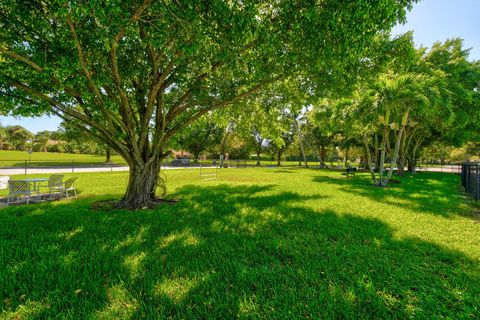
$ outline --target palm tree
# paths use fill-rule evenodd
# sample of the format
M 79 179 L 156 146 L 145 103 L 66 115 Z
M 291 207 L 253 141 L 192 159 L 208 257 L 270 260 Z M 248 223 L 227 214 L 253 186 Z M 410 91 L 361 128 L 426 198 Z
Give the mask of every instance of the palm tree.
M 350 112 L 354 114 L 353 121 L 359 123 L 365 145 L 373 182 L 376 186 L 385 187 L 391 179 L 394 167 L 397 162 L 401 146 L 407 126 L 414 124 L 414 117 L 427 116 L 432 113 L 439 94 L 435 77 L 417 73 L 408 73 L 398 74 L 388 73 L 380 76 L 378 80 L 367 87 L 357 90 Z M 377 132 L 381 138 L 379 149 L 380 156 L 377 180 L 373 168 L 370 151 L 370 142 L 368 137 Z M 385 176 L 385 163 L 387 150 L 390 156 L 389 170 Z M 394 136 L 394 150 L 390 145 L 390 136 Z

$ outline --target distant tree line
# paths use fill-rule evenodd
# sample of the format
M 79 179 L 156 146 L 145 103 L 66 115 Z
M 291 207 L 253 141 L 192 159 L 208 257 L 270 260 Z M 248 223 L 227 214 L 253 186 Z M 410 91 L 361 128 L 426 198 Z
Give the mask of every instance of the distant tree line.
M 82 133 L 76 132 L 63 122 L 58 130 L 52 131 L 47 130 L 38 132 L 34 134 L 20 125 L 0 126 L 0 150 L 7 150 L 26 151 L 31 150 L 35 152 L 79 153 L 86 154 L 106 154 L 106 148 L 96 141 Z

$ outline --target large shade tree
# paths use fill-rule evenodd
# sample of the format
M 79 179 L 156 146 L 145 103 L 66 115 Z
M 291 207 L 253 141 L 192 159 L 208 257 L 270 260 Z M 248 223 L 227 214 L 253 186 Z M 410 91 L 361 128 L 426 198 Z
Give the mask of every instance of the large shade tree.
M 378 30 L 389 28 L 405 17 L 405 10 L 415 0 L 349 1 L 328 0 L 324 1 L 219 1 L 168 1 L 138 0 L 107 1 L 7 0 L 0 4 L 0 100 L 3 109 L 17 115 L 36 115 L 52 113 L 76 125 L 105 143 L 122 156 L 130 166 L 128 188 L 118 207 L 140 208 L 154 204 L 161 160 L 168 155 L 169 140 L 186 126 L 211 111 L 240 102 L 272 83 L 298 73 L 341 75 L 345 65 L 358 63 L 364 49 Z

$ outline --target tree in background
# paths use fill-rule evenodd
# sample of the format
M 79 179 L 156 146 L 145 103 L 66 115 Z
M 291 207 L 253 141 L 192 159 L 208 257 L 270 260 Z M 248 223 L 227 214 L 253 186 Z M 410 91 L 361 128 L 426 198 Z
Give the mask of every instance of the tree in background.
M 338 125 L 339 123 L 334 120 L 332 106 L 326 101 L 324 101 L 318 105 L 309 113 L 309 117 L 311 125 L 308 136 L 318 151 L 319 160 L 321 168 L 327 168 L 326 162 L 328 149 L 334 147 L 334 141 L 335 133 L 339 130 Z
M 194 159 L 198 159 L 201 153 L 215 145 L 220 144 L 225 129 L 216 124 L 214 120 L 210 120 L 208 116 L 203 116 L 194 123 L 193 123 L 187 128 L 178 134 L 173 140 L 172 145 L 181 149 L 186 150 L 191 153 Z
M 64 147 L 65 151 L 71 153 L 105 154 L 106 157 L 105 162 L 111 162 L 111 152 L 110 148 L 101 141 L 92 136 L 84 134 L 84 131 L 74 124 L 70 122 L 63 121 L 60 125 L 57 133 L 59 138 L 65 142 Z
M 4 150 L 6 146 L 7 138 L 8 136 L 5 128 L 0 125 L 0 150 Z
M 273 144 L 281 148 L 285 143 L 283 136 L 286 132 L 290 130 L 292 121 L 290 111 L 283 106 L 283 101 L 271 91 L 267 91 L 258 95 L 241 109 L 232 110 L 231 117 L 234 121 L 234 126 L 235 130 L 245 141 L 250 149 L 255 152 L 256 160 L 256 165 L 260 165 L 262 151 L 267 151 L 269 146 Z
M 7 138 L 9 142 L 10 149 L 21 151 L 26 151 L 31 147 L 33 140 L 34 136 L 31 132 L 19 125 L 15 125 L 13 126 L 7 126 L 5 129 Z
M 32 150 L 36 152 L 40 151 L 45 152 L 47 152 L 47 145 L 50 139 L 50 136 L 46 133 L 48 132 L 40 132 L 36 134 L 34 138 L 33 146 Z
M 443 72 L 445 76 L 445 84 L 448 91 L 449 106 L 453 115 L 448 127 L 440 126 L 445 120 L 431 128 L 432 135 L 437 139 L 454 146 L 459 146 L 469 141 L 474 141 L 480 139 L 480 61 L 468 61 L 469 50 L 462 48 L 463 41 L 459 38 L 446 40 L 444 43 L 439 42 L 435 43 L 424 55 L 423 59 L 427 68 L 434 68 Z
M 277 162 L 277 166 L 281 166 L 281 160 L 285 153 L 288 148 L 290 147 L 294 140 L 294 132 L 293 127 L 292 129 L 285 131 L 281 134 L 281 139 L 278 139 L 277 142 L 273 141 L 270 143 L 270 147 Z

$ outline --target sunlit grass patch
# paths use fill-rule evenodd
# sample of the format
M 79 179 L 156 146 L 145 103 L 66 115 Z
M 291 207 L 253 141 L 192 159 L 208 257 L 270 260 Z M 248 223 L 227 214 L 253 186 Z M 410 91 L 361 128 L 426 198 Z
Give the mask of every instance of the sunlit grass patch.
M 96 312 L 95 318 L 100 319 L 127 319 L 132 317 L 138 308 L 138 304 L 136 300 L 130 294 L 128 290 L 126 290 L 122 284 L 119 284 L 107 289 L 107 304 L 103 309 Z

